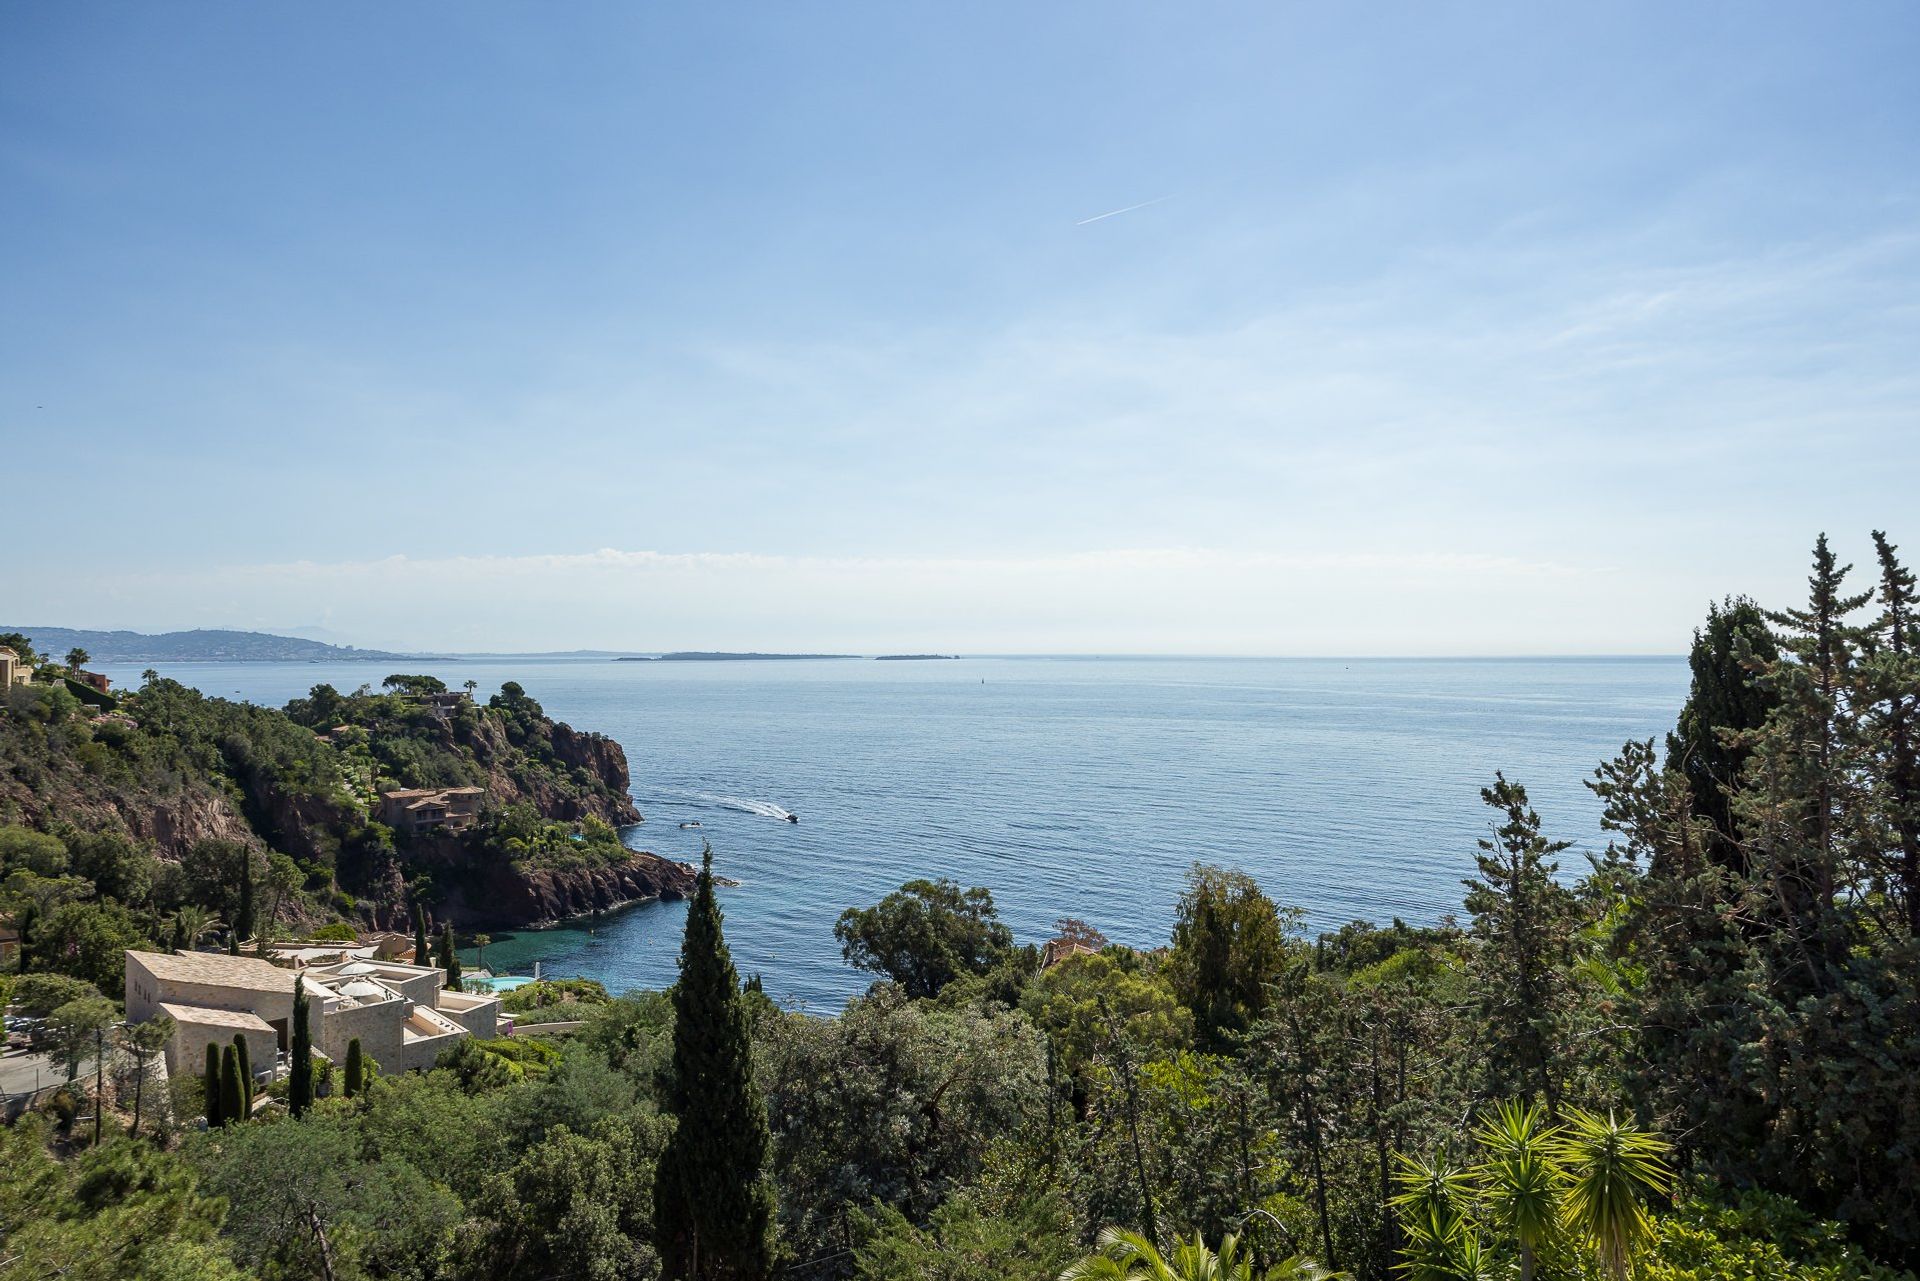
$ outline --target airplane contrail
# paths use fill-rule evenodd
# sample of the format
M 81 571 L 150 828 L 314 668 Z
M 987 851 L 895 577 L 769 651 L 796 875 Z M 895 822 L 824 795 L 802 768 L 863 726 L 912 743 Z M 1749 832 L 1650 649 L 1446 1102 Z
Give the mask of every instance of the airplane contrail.
M 1148 201 L 1107 212 L 1076 222 L 1074 226 L 1083 226 L 1126 213 L 1146 208 L 1164 201 L 1171 197 L 1160 197 Z

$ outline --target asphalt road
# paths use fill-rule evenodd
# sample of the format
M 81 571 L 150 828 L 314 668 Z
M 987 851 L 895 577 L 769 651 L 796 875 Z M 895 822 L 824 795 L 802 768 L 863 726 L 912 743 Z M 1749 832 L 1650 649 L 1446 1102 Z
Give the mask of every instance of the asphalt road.
M 0 1057 L 0 1094 L 21 1094 L 64 1082 L 66 1078 L 64 1067 L 49 1055 L 41 1054 Z M 85 1077 L 92 1072 L 92 1060 L 82 1062 L 79 1075 Z

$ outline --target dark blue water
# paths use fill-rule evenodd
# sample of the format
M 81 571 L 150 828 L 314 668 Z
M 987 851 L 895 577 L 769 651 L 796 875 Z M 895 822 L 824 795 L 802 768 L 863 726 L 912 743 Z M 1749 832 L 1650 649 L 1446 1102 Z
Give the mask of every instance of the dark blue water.
M 1627 739 L 1665 732 L 1684 698 L 1687 673 L 1682 659 L 1419 660 L 1018 659 L 631 664 L 568 659 L 409 664 L 489 691 L 515 678 L 557 719 L 614 736 L 626 747 L 643 824 L 628 843 L 690 861 L 710 839 L 718 871 L 741 882 L 722 899 L 737 964 L 787 1004 L 830 1010 L 868 982 L 840 961 L 831 926 L 844 906 L 869 903 L 911 876 L 941 876 L 988 887 L 1020 940 L 1043 940 L 1059 916 L 1081 916 L 1118 941 L 1150 946 L 1165 942 L 1185 871 L 1196 859 L 1249 870 L 1275 898 L 1306 908 L 1313 929 L 1359 918 L 1429 922 L 1460 907 L 1461 883 L 1489 817 L 1477 794 L 1499 768 L 1526 784 L 1551 833 L 1599 849 L 1598 806 L 1581 782 Z M 574 928 L 522 933 L 489 946 L 487 963 L 498 972 L 525 972 L 538 957 L 550 973 L 587 975 L 618 989 L 671 982 L 684 907 L 661 903 Z M 323 679 L 345 690 L 387 674 L 366 664 L 177 664 L 162 671 L 212 694 L 280 705 Z M 138 680 L 138 668 L 106 669 L 119 682 Z

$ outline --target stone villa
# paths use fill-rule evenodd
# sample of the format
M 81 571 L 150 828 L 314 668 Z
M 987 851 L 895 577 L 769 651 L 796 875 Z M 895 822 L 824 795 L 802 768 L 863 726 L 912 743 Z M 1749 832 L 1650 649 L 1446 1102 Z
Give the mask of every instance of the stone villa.
M 304 976 L 315 1054 L 344 1063 L 349 1042 L 358 1037 L 364 1052 L 388 1073 L 431 1067 L 441 1051 L 469 1034 L 489 1039 L 496 1034 L 501 1003 L 497 998 L 444 990 L 443 971 L 381 958 L 376 947 L 310 944 L 275 949 L 282 961 L 197 952 L 167 954 L 128 950 L 125 965 L 126 1018 L 134 1024 L 163 1013 L 175 1019 L 176 1033 L 164 1051 L 169 1072 L 199 1075 L 208 1043 L 226 1044 L 237 1034 L 245 1036 L 254 1065 L 274 1064 L 290 1044 L 295 981 Z
M 10 647 L 0 647 L 0 693 L 17 684 L 22 685 L 31 683 L 32 675 L 31 668 L 21 660 L 19 655 Z
M 405 789 L 382 792 L 379 817 L 386 825 L 400 831 L 417 832 L 438 828 L 456 831 L 470 827 L 479 820 L 481 799 L 485 790 L 475 785 L 440 789 Z

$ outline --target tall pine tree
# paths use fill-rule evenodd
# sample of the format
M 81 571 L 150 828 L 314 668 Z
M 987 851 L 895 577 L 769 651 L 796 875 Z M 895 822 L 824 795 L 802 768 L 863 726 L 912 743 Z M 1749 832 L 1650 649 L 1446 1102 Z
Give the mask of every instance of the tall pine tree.
M 678 1123 L 658 1163 L 655 1185 L 656 1223 L 665 1276 L 674 1281 L 757 1281 L 772 1275 L 774 1194 L 766 1169 L 771 1144 L 764 1103 L 753 1080 L 749 1015 L 722 931 L 722 915 L 715 899 L 709 846 L 689 909 L 680 960 L 680 977 L 672 995 L 675 1014 L 671 1108 Z
M 1862 808 L 1856 795 L 1863 774 L 1860 744 L 1848 698 L 1862 634 L 1849 617 L 1871 598 L 1871 592 L 1849 595 L 1843 586 L 1852 566 L 1839 566 L 1823 533 L 1816 542 L 1807 606 L 1767 615 L 1781 631 L 1782 660 L 1769 665 L 1763 677 L 1780 701 L 1764 729 L 1754 734 L 1748 786 L 1735 802 L 1736 817 L 1749 841 L 1757 912 L 1774 927 L 1776 973 L 1791 979 L 1780 995 L 1790 1003 L 1805 994 L 1831 992 L 1849 948 L 1845 919 L 1836 910 L 1835 893 L 1846 878 L 1847 846 Z
M 1566 1067 L 1563 1041 L 1570 1007 L 1569 973 L 1579 909 L 1573 894 L 1555 880 L 1558 864 L 1554 860 L 1570 843 L 1545 839 L 1524 787 L 1497 773 L 1494 787 L 1482 789 L 1482 800 L 1504 818 L 1491 840 L 1479 840 L 1478 876 L 1466 880 L 1465 905 L 1472 914 L 1479 943 L 1475 960 L 1485 1030 L 1490 1040 L 1487 1067 L 1491 1095 L 1543 1101 L 1552 1116 L 1560 1107 L 1560 1074 Z
M 1904 922 L 1909 940 L 1920 940 L 1920 637 L 1915 576 L 1898 560 L 1897 549 L 1882 531 L 1874 531 L 1873 538 L 1881 571 L 1878 593 L 1882 612 L 1870 636 L 1871 652 L 1863 664 L 1862 697 L 1873 754 L 1877 761 L 1879 808 L 1894 839 L 1890 868 L 1879 878 L 1904 902 Z

